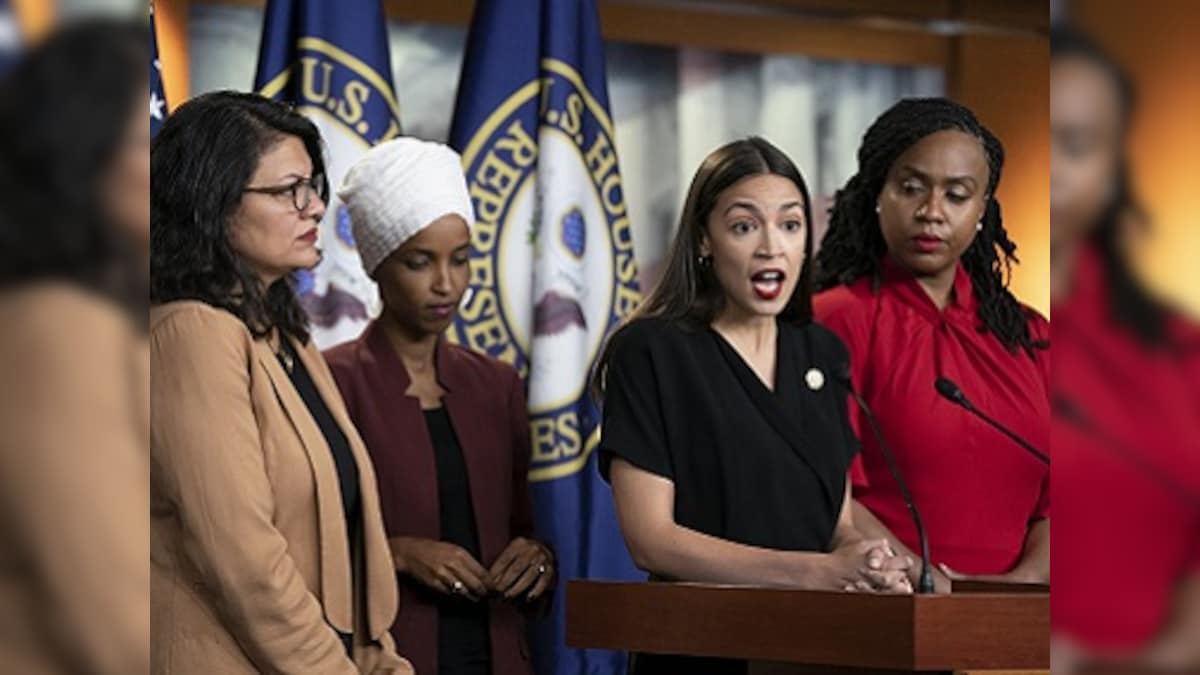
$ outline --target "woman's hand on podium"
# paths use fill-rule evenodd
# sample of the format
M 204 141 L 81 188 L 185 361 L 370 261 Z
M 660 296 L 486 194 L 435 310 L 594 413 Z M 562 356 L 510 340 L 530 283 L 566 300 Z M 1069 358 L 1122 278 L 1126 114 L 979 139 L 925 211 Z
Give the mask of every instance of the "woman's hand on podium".
M 1019 567 L 1007 573 L 1001 574 L 980 574 L 976 575 L 961 573 L 951 568 L 944 563 L 938 563 L 935 573 L 940 570 L 942 576 L 950 582 L 963 581 L 973 581 L 1018 584 L 1024 583 L 1031 584 L 1048 583 L 1049 579 L 1043 579 L 1025 572 Z
M 878 592 L 911 593 L 913 588 L 907 574 L 913 562 L 909 556 L 897 556 L 886 539 L 867 539 L 843 544 L 826 556 L 821 582 L 821 587 L 852 592 Z
M 938 594 L 948 594 L 952 592 L 952 587 L 953 583 L 952 578 L 943 573 L 936 565 L 931 568 L 931 573 L 934 583 L 934 592 Z M 914 565 L 910 572 L 910 581 L 915 584 L 919 582 L 919 577 L 921 572 L 920 565 Z

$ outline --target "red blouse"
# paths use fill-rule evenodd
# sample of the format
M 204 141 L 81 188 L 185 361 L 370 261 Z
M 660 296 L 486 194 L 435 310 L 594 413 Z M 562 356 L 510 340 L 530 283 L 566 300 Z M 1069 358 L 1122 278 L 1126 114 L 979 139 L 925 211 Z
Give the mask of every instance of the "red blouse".
M 1055 582 L 1051 600 L 1053 628 L 1095 649 L 1121 649 L 1141 647 L 1166 623 L 1177 584 L 1189 573 L 1200 573 L 1200 330 L 1177 319 L 1169 320 L 1174 349 L 1150 349 L 1109 319 L 1104 264 L 1095 250 L 1088 250 L 1080 257 L 1070 297 L 1055 300 L 1055 359 L 1053 383 L 1054 394 L 1085 414 L 1087 426 L 1056 416 L 1053 429 L 1057 514 L 1053 525 Z
M 940 311 L 913 275 L 886 257 L 878 290 L 870 277 L 819 294 L 814 300 L 815 317 L 838 334 L 849 347 L 852 380 L 874 412 L 923 517 L 930 542 L 932 560 L 968 574 L 1005 573 L 1019 562 L 1030 522 L 1049 516 L 1049 469 L 996 429 L 938 395 L 933 384 L 940 375 L 954 380 L 974 405 L 1046 453 L 1050 452 L 1049 352 L 1038 349 L 1035 360 L 1023 351 L 1011 352 L 990 332 L 982 332 L 969 274 L 959 265 L 950 304 Z M 872 432 L 854 406 L 850 417 L 862 443 L 862 452 L 851 469 L 854 496 L 911 549 L 918 550 L 914 526 Z M 1047 339 L 1049 323 L 1039 316 L 1030 320 L 1034 339 Z

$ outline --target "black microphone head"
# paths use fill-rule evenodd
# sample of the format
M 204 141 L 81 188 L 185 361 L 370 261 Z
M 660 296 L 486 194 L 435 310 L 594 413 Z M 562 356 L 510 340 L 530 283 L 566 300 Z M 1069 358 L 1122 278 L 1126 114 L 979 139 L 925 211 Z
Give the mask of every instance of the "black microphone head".
M 935 388 L 940 395 L 953 402 L 960 405 L 965 404 L 966 400 L 965 396 L 956 383 L 949 379 L 943 376 L 939 376 L 935 382 Z

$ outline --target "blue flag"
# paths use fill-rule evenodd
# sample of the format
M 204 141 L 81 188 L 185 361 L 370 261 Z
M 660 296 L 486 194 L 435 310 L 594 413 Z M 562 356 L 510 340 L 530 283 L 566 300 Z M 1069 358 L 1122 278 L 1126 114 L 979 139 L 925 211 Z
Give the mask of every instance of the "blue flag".
M 149 27 L 150 35 L 150 98 L 149 103 L 150 129 L 151 139 L 156 135 L 164 122 L 168 113 L 166 98 L 162 80 L 161 65 L 159 55 L 156 26 L 153 7 L 151 2 Z
M 537 671 L 543 675 L 625 672 L 625 654 L 567 649 L 564 642 L 565 581 L 571 578 L 643 579 L 632 564 L 617 525 L 610 491 L 595 467 L 601 414 L 589 391 L 588 376 L 607 334 L 640 301 L 630 227 L 616 155 L 597 12 L 592 0 L 480 0 L 472 20 L 449 142 L 461 152 L 476 214 L 469 295 L 451 329 L 452 340 L 514 364 L 527 379 L 533 443 L 530 482 L 539 533 L 557 550 L 559 581 L 553 615 L 532 627 Z
M 330 184 L 335 190 L 355 160 L 372 145 L 400 134 L 399 111 L 393 88 L 385 18 L 381 0 L 269 0 L 266 10 L 254 89 L 265 96 L 292 103 L 317 125 L 328 148 L 327 171 Z M 349 212 L 332 194 L 319 233 L 323 261 L 312 271 L 299 272 L 296 279 L 301 302 L 311 321 L 313 339 L 321 349 L 357 337 L 369 319 L 378 312 L 378 292 L 360 264 L 351 230 Z
M 15 62 L 21 48 L 21 36 L 16 17 L 9 0 L 0 0 L 0 76 Z

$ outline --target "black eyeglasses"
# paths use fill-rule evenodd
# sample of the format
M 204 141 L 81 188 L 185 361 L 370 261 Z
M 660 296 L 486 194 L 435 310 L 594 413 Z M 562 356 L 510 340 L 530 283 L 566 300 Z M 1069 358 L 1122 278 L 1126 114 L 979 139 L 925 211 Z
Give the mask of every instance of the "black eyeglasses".
M 326 184 L 323 174 L 317 174 L 309 178 L 301 178 L 291 183 L 279 186 L 252 186 L 244 188 L 243 192 L 247 192 L 279 196 L 290 192 L 293 205 L 299 213 L 306 211 L 311 204 L 314 195 L 318 196 L 322 201 L 327 201 Z

